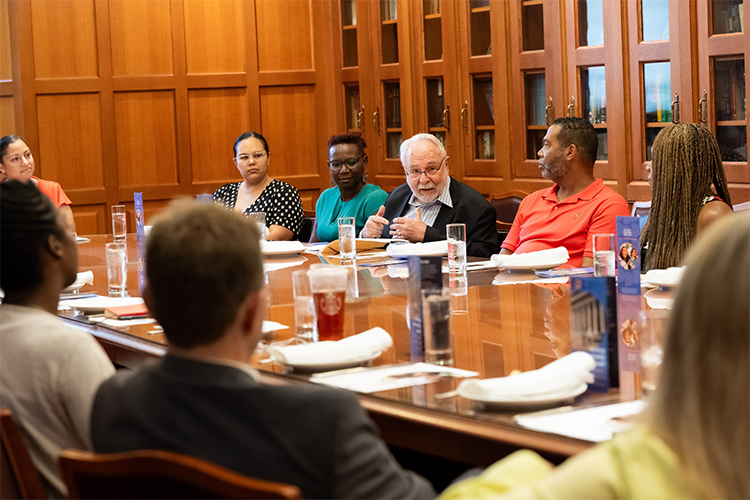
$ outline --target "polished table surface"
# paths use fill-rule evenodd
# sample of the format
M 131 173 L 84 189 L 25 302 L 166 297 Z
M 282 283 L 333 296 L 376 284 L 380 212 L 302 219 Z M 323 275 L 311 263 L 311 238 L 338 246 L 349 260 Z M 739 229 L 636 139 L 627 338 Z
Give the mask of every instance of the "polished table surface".
M 516 370 L 525 371 L 538 368 L 570 352 L 570 292 L 567 284 L 518 282 L 536 278 L 533 274 L 514 274 L 492 270 L 468 272 L 468 286 L 466 295 L 452 297 L 451 331 L 453 339 L 455 367 L 479 372 L 481 378 L 505 376 Z M 515 412 L 490 411 L 463 397 L 439 399 L 434 395 L 453 390 L 457 384 L 456 379 L 444 379 L 437 382 L 409 388 L 360 395 L 360 401 L 380 427 L 383 438 L 390 444 L 474 465 L 486 465 L 519 448 L 534 448 L 555 462 L 592 446 L 589 442 L 528 430 L 514 423 Z M 407 300 L 406 280 L 398 267 L 360 267 L 356 270 L 356 281 L 350 279 L 346 309 L 345 336 L 351 335 L 378 326 L 392 334 L 394 345 L 374 361 L 374 366 L 410 361 L 409 331 L 406 318 Z M 100 342 L 116 364 L 135 368 L 146 358 L 162 355 L 166 350 L 166 339 L 150 324 L 117 329 L 91 324 L 81 318 L 72 320 L 72 324 L 90 331 Z M 290 329 L 277 331 L 269 341 L 283 340 L 295 335 L 291 272 L 327 261 L 316 253 L 266 258 L 267 278 L 268 310 L 266 319 L 288 325 Z M 95 283 L 81 288 L 82 293 L 94 291 L 106 296 L 107 283 L 104 245 L 112 236 L 90 236 L 91 242 L 79 244 L 79 271 L 93 270 Z M 266 383 L 307 383 L 308 376 L 290 372 L 282 366 L 264 361 L 265 355 L 256 353 L 252 361 L 262 372 Z M 128 288 L 132 297 L 138 294 L 137 244 L 134 235 L 128 235 Z M 614 390 L 606 394 L 588 392 L 576 399 L 575 406 L 616 402 L 627 397 Z M 357 264 L 376 261 L 359 258 Z M 444 284 L 448 287 L 448 275 L 444 274 Z M 330 258 L 330 263 L 338 264 L 337 258 Z

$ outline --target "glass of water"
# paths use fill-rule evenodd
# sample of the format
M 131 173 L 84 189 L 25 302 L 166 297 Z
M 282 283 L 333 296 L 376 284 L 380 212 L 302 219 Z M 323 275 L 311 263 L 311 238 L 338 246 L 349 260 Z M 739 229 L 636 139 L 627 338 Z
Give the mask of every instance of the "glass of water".
M 252 212 L 248 214 L 248 217 L 256 221 L 259 226 L 259 229 L 261 233 L 261 240 L 266 242 L 267 237 L 266 214 L 265 212 Z
M 446 225 L 446 234 L 448 246 L 449 267 L 451 271 L 457 271 L 464 272 L 467 258 L 466 231 L 466 226 L 462 223 Z
M 425 357 L 427 363 L 445 366 L 453 366 L 453 353 L 450 328 L 451 308 L 451 295 L 445 291 L 439 290 L 423 290 L 423 314 Z
M 108 295 L 111 297 L 127 297 L 127 247 L 125 243 L 107 243 L 105 246 L 108 283 Z
M 603 234 L 597 234 L 593 235 L 594 271 L 595 276 L 600 277 L 615 277 L 615 239 L 614 234 L 608 233 Z
M 338 220 L 339 242 L 339 250 L 341 259 L 354 259 L 356 254 L 355 229 L 355 221 L 354 217 L 340 217 Z
M 113 235 L 113 240 L 116 242 L 125 242 L 127 235 L 127 217 L 125 205 L 113 205 L 111 208 Z
M 293 284 L 294 306 L 296 333 L 297 339 L 306 342 L 311 342 L 317 340 L 313 298 L 310 286 L 310 282 L 306 270 L 299 270 L 292 273 Z

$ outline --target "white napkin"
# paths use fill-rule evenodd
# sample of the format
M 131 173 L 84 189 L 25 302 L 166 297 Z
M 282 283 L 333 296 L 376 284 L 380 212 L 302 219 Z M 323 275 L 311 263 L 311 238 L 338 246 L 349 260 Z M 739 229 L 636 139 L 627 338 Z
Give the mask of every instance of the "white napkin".
M 86 271 L 77 273 L 77 277 L 74 283 L 63 289 L 61 293 L 69 293 L 78 290 L 86 284 L 93 284 L 94 276 L 92 271 Z
M 276 254 L 283 254 L 300 253 L 304 251 L 305 247 L 303 243 L 298 241 L 261 241 L 260 244 L 262 253 L 271 255 Z
M 659 285 L 677 285 L 680 281 L 685 268 L 683 267 L 669 267 L 671 268 L 661 270 L 659 269 L 653 269 L 649 271 L 642 276 L 642 281 Z
M 389 256 L 394 257 L 423 256 L 443 256 L 448 254 L 448 244 L 446 239 L 440 241 L 436 241 L 424 243 L 417 243 L 401 242 L 389 244 L 386 250 Z
M 557 360 L 539 369 L 526 372 L 512 376 L 480 380 L 475 379 L 462 381 L 458 388 L 459 394 L 468 398 L 486 401 L 531 401 L 545 399 L 551 399 L 569 394 L 584 383 L 591 384 L 594 380 L 593 371 L 595 367 L 595 360 L 589 353 L 578 351 Z
M 393 341 L 389 333 L 381 328 L 376 327 L 356 335 L 350 336 L 338 341 L 327 341 L 280 347 L 269 347 L 269 354 L 275 361 L 292 366 L 310 364 L 329 364 L 342 363 L 352 360 L 364 359 L 368 356 L 387 349 L 393 345 Z
M 527 253 L 506 255 L 496 254 L 491 257 L 492 262 L 498 267 L 502 268 L 510 266 L 519 267 L 545 266 L 554 264 L 561 265 L 567 262 L 569 258 L 568 250 L 564 247 L 558 247 L 553 249 L 549 249 Z

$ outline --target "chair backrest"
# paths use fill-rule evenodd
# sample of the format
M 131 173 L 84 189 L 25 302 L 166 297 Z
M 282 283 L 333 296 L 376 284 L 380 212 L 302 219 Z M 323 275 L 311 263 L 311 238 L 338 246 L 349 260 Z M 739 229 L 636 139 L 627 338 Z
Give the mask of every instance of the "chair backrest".
M 315 220 L 315 211 L 311 211 L 305 210 L 304 215 L 303 223 L 298 236 L 299 241 L 305 243 L 309 242 L 311 237 L 314 224 Z
M 5 499 L 13 498 L 30 499 L 46 499 L 47 496 L 35 467 L 22 440 L 19 430 L 15 423 L 10 410 L 0 407 L 0 498 Z
M 736 212 L 747 210 L 750 210 L 750 202 L 744 202 L 746 203 L 741 203 L 733 206 L 733 210 Z
M 207 499 L 214 498 L 277 499 L 297 499 L 302 498 L 299 488 L 295 486 L 250 478 L 198 458 L 167 451 L 143 450 L 113 454 L 97 454 L 72 450 L 62 452 L 59 465 L 71 499 L 156 498 L 168 499 L 179 498 Z
M 514 220 L 522 200 L 528 193 L 521 191 L 510 191 L 500 194 L 490 194 L 490 203 L 496 211 L 496 228 L 498 235 L 498 244 L 501 245 L 508 233 Z
M 637 216 L 639 217 L 644 216 L 648 216 L 650 212 L 651 204 L 651 200 L 647 201 L 639 201 L 633 202 L 631 216 Z

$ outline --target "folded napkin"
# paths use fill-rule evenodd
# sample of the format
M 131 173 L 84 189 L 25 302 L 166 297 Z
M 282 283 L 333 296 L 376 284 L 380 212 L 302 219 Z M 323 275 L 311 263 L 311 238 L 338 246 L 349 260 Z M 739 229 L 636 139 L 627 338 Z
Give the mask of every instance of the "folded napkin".
M 490 258 L 496 266 L 501 268 L 510 266 L 515 267 L 526 267 L 556 265 L 561 265 L 567 262 L 569 258 L 568 250 L 564 247 L 558 247 L 556 248 L 520 254 L 503 255 L 499 254 L 494 255 Z
M 271 255 L 278 254 L 302 253 L 305 249 L 304 244 L 298 241 L 260 241 L 261 253 Z
M 653 269 L 649 271 L 642 276 L 642 281 L 659 285 L 675 285 L 679 283 L 685 268 L 683 267 L 669 267 L 671 268 L 660 270 L 662 269 Z
M 393 341 L 389 333 L 381 328 L 376 327 L 356 335 L 350 336 L 338 341 L 327 341 L 280 347 L 269 347 L 269 354 L 276 361 L 287 365 L 328 364 L 343 363 L 354 360 L 365 359 L 369 356 L 385 350 L 393 345 Z
M 583 383 L 591 384 L 594 380 L 593 371 L 595 367 L 595 360 L 589 353 L 578 351 L 557 360 L 539 369 L 505 377 L 480 380 L 475 379 L 462 381 L 458 388 L 458 393 L 467 398 L 485 401 L 528 401 L 552 399 L 570 394 Z
M 433 241 L 434 242 L 421 243 L 397 242 L 389 244 L 386 250 L 389 256 L 394 257 L 423 256 L 446 256 L 448 253 L 448 245 L 447 240 Z
M 92 271 L 86 271 L 77 273 L 77 277 L 74 283 L 63 289 L 61 293 L 69 293 L 78 290 L 86 284 L 93 284 L 94 276 Z

